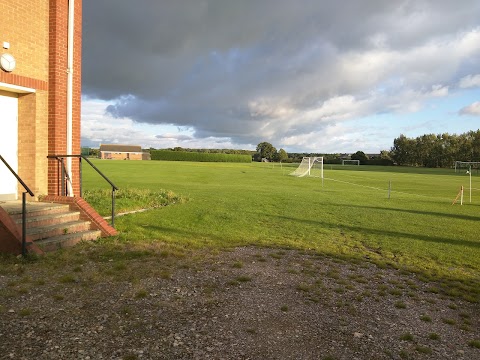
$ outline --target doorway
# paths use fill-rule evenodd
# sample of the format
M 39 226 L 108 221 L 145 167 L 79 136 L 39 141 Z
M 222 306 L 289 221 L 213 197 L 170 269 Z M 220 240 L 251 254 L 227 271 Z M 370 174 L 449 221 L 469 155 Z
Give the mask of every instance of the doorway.
M 0 154 L 8 163 L 13 170 L 18 174 L 18 94 L 0 90 Z M 17 180 L 4 164 L 0 160 L 0 200 L 16 200 L 18 196 L 18 185 Z

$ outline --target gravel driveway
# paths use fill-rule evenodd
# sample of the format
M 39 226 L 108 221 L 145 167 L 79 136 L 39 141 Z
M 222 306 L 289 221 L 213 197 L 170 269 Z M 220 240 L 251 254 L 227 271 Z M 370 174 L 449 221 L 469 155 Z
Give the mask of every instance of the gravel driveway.
M 369 262 L 349 261 L 297 251 L 247 247 L 217 253 L 204 252 L 183 257 L 174 257 L 167 254 L 120 261 L 116 259 L 88 260 L 61 267 L 13 264 L 0 273 L 0 358 L 7 359 L 370 359 L 480 359 L 480 305 L 443 295 L 438 284 L 419 280 L 419 275 L 388 268 L 383 269 Z

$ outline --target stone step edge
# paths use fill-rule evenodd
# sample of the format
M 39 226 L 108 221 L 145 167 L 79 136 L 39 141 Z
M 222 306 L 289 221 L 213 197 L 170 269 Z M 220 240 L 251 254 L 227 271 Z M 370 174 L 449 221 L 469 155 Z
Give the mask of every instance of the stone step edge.
M 101 237 L 101 230 L 89 230 L 80 232 L 62 235 L 51 237 L 44 239 L 34 241 L 38 246 L 43 247 L 47 245 L 55 244 L 65 242 L 70 240 L 74 240 L 79 237 L 80 237 L 79 241 L 86 240 L 84 241 L 94 240 L 90 237 L 96 237 L 96 239 Z
M 80 216 L 80 212 L 78 211 L 68 211 L 64 212 L 54 213 L 47 215 L 42 215 L 34 217 L 29 216 L 25 219 L 27 224 L 35 222 L 39 222 L 54 219 L 58 219 L 60 220 L 65 217 L 72 216 Z M 15 223 L 19 224 L 23 223 L 21 218 L 16 218 L 18 219 L 14 219 Z
M 44 204 L 49 204 L 42 207 L 34 207 L 30 209 L 29 209 L 27 204 L 27 214 L 26 212 L 27 217 L 30 216 L 35 216 L 35 213 L 48 212 L 49 212 L 66 209 L 64 210 L 68 211 L 69 210 L 69 206 L 65 204 L 51 203 L 46 203 Z M 14 218 L 21 217 L 22 211 L 21 206 L 19 209 L 13 210 L 8 211 L 9 215 Z
M 65 222 L 57 224 L 27 228 L 27 235 L 33 235 L 50 232 L 50 231 L 58 229 L 68 229 L 68 228 L 80 225 L 88 224 L 88 226 L 90 226 L 90 222 L 89 221 L 79 220 L 75 220 L 73 221 Z M 67 232 L 67 234 L 71 234 L 69 233 Z

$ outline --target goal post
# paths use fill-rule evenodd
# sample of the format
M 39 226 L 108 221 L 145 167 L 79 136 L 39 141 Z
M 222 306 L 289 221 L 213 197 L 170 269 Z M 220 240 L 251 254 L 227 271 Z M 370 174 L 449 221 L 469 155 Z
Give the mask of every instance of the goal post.
M 342 166 L 349 165 L 355 165 L 359 166 L 360 164 L 360 160 L 352 160 L 344 159 L 346 160 L 342 160 Z
M 318 177 L 323 179 L 323 157 L 303 157 L 301 162 L 297 169 L 289 174 L 291 175 L 299 177 L 309 176 L 314 177 Z
M 478 170 L 480 167 L 480 161 L 455 161 L 454 166 L 455 172 L 458 172 L 462 170 L 463 169 L 476 169 L 478 172 Z

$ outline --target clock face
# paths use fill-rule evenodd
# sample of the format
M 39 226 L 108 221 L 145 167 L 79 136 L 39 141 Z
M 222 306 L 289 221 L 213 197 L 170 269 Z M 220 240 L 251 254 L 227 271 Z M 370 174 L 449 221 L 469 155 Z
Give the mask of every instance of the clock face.
M 11 55 L 7 53 L 3 54 L 2 54 L 0 58 L 0 66 L 4 71 L 9 72 L 13 71 L 14 70 L 16 65 L 16 61 L 14 57 Z

